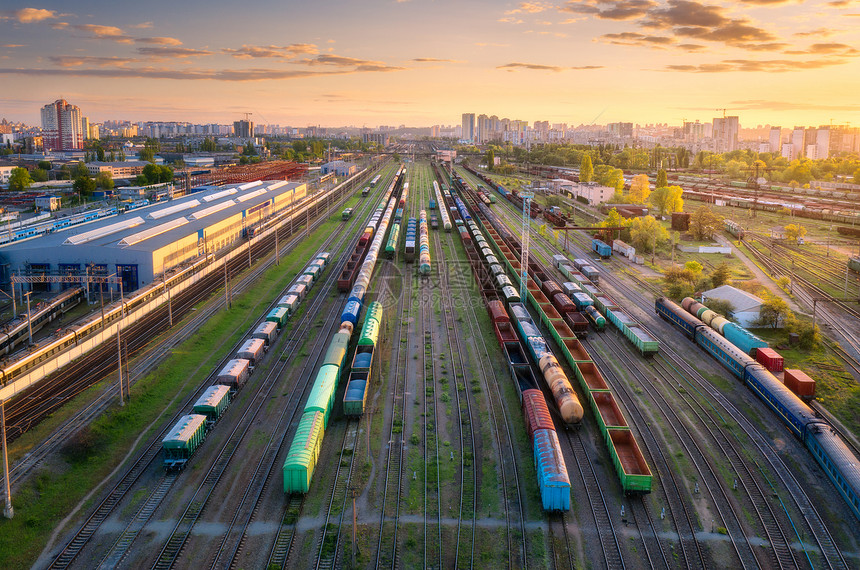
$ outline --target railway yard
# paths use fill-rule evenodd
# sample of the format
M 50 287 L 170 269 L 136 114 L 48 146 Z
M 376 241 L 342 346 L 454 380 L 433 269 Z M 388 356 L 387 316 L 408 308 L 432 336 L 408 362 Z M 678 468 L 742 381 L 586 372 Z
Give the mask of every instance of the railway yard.
M 94 568 L 845 568 L 860 567 L 859 451 L 821 420 L 803 403 L 750 357 L 708 326 L 716 319 L 664 300 L 662 291 L 616 255 L 596 255 L 592 237 L 577 231 L 559 239 L 538 229 L 545 222 L 530 219 L 529 259 L 522 259 L 522 208 L 487 178 L 472 170 L 421 161 L 377 164 L 364 181 L 345 188 L 280 230 L 277 256 L 274 236 L 259 240 L 227 265 L 231 292 L 225 296 L 223 274 L 212 275 L 122 335 L 133 406 L 145 399 L 161 412 L 145 419 L 92 482 L 51 514 L 51 537 L 7 559 L 7 567 Z M 12 490 L 35 498 L 48 472 L 69 469 L 68 433 L 89 433 L 86 426 L 116 405 L 117 344 L 109 342 L 46 380 L 47 398 L 20 397 L 7 403 L 6 422 L 12 445 Z M 741 246 L 743 252 L 773 275 L 792 274 L 797 303 L 858 291 L 858 279 L 824 256 L 800 257 L 797 249 L 751 231 Z M 815 315 L 837 341 L 830 350 L 860 376 L 860 306 L 820 301 Z M 184 359 L 189 362 L 171 392 L 142 392 Z M 174 460 L 166 470 L 167 447 Z

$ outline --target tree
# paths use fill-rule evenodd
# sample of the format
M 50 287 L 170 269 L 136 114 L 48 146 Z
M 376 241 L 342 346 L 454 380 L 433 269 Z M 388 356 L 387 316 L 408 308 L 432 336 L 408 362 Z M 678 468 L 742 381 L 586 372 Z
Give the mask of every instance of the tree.
M 494 152 L 491 147 L 486 154 L 486 160 L 487 168 L 490 172 L 494 169 L 495 163 L 495 157 Z
M 696 277 L 689 269 L 674 267 L 665 271 L 664 276 L 664 286 L 668 296 L 677 300 L 693 294 L 696 280 Z
M 45 171 L 48 171 L 52 169 L 52 165 L 50 161 L 39 161 L 37 165 L 39 169 L 41 169 Z
M 652 216 L 646 216 L 644 217 L 638 217 L 633 219 L 630 227 L 631 244 L 639 251 L 645 251 L 654 252 L 656 246 L 666 241 L 669 237 L 668 231 Z
M 667 174 L 665 170 L 661 168 L 657 174 L 656 184 L 655 188 L 663 188 L 668 186 Z
M 114 188 L 114 182 L 110 173 L 106 171 L 101 171 L 97 176 L 95 180 L 97 186 L 105 190 L 109 190 Z
M 154 157 L 154 150 L 146 145 L 145 147 L 140 150 L 139 155 L 139 160 L 153 163 L 155 162 Z
M 860 184 L 860 168 L 858 168 L 854 171 L 853 176 L 853 180 L 854 184 Z
M 87 175 L 85 176 L 80 176 L 76 178 L 73 184 L 74 189 L 82 197 L 90 196 L 96 190 L 96 182 Z
M 218 149 L 214 138 L 205 137 L 200 146 L 200 150 L 204 152 L 214 152 Z
M 8 187 L 10 191 L 22 191 L 29 187 L 33 182 L 27 169 L 18 167 L 13 169 L 11 171 L 8 183 Z
M 718 313 L 727 318 L 728 318 L 734 309 L 734 305 L 730 302 L 726 300 L 713 298 L 711 299 L 707 299 L 704 304 L 710 309 Z
M 710 276 L 712 286 L 715 288 L 729 283 L 731 276 L 731 267 L 726 263 L 724 262 L 715 267 Z
M 48 180 L 48 173 L 46 170 L 39 168 L 35 168 L 31 174 L 31 177 L 34 182 L 43 182 Z
M 789 224 L 785 226 L 786 237 L 791 240 L 798 241 L 806 235 L 807 229 L 803 225 L 797 224 Z
M 789 308 L 787 302 L 780 297 L 773 295 L 768 295 L 768 297 L 762 305 L 760 309 L 760 314 L 756 324 L 763 326 L 768 326 L 772 328 L 778 328 L 783 321 L 792 313 Z
M 646 203 L 651 192 L 650 189 L 650 183 L 647 174 L 639 174 L 641 175 L 634 176 L 630 186 L 629 197 L 629 201 L 634 204 L 642 204 Z
M 698 280 L 703 270 L 702 264 L 695 260 L 691 260 L 684 264 L 684 270 L 689 271 L 695 281 L 699 281 Z
M 696 240 L 702 240 L 711 239 L 713 235 L 720 231 L 722 224 L 722 218 L 711 210 L 708 206 L 702 205 L 691 215 L 690 222 L 689 231 Z
M 667 187 L 658 187 L 655 191 L 650 194 L 650 202 L 659 210 L 661 215 L 674 212 L 679 212 L 683 210 L 683 189 L 679 186 L 671 186 Z
M 624 185 L 623 171 L 619 169 L 606 165 L 601 165 L 594 169 L 594 179 L 601 185 L 614 188 L 618 194 L 623 191 Z
M 99 145 L 96 149 L 97 160 L 101 162 L 105 162 L 105 152 L 104 148 Z
M 591 182 L 594 176 L 594 170 L 591 158 L 589 154 L 584 154 L 581 161 L 579 179 L 580 177 L 580 182 L 584 183 Z

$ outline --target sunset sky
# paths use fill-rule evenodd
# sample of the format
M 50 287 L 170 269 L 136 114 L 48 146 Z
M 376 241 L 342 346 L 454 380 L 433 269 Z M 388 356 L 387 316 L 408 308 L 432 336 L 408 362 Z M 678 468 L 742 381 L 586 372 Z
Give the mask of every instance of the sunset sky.
M 708 121 L 726 108 L 747 127 L 768 123 L 786 126 L 847 123 L 860 127 L 860 0 L 757 0 L 701 3 L 688 0 L 643 0 L 543 2 L 501 2 L 482 0 L 244 1 L 86 1 L 44 2 L 0 11 L 0 117 L 38 125 L 40 106 L 63 97 L 96 122 L 113 119 L 230 123 L 250 111 L 255 122 L 297 126 L 405 124 L 415 126 L 458 123 L 464 111 L 530 121 L 543 120 L 573 124 L 620 121 L 680 123 L 683 119 Z

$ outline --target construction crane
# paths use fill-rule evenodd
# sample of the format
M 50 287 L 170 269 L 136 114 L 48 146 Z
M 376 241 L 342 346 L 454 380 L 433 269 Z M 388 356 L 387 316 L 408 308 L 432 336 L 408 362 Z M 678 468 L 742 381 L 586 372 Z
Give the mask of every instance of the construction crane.
M 522 222 L 522 239 L 521 274 L 520 297 L 524 302 L 527 298 L 528 265 L 529 255 L 530 227 L 530 205 L 534 194 L 530 192 L 524 192 L 520 194 L 523 201 Z
M 717 108 L 716 111 L 722 111 L 723 115 L 723 118 L 726 118 L 726 112 L 730 109 L 724 108 Z
M 243 113 L 245 117 L 245 121 L 250 121 L 250 115 L 254 114 L 251 112 L 245 112 Z

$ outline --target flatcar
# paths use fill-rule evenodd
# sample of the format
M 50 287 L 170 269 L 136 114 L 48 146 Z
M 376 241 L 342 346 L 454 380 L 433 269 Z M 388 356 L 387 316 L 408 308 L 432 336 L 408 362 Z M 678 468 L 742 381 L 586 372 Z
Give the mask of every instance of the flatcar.
M 856 517 L 860 520 L 860 461 L 827 423 L 816 416 L 813 410 L 763 366 L 686 310 L 667 299 L 660 297 L 655 302 L 655 309 L 658 315 L 680 328 L 690 338 L 718 360 L 753 391 L 776 415 L 798 439 L 804 442 Z

